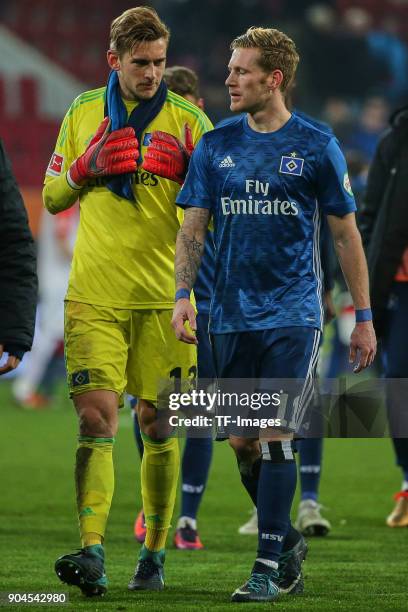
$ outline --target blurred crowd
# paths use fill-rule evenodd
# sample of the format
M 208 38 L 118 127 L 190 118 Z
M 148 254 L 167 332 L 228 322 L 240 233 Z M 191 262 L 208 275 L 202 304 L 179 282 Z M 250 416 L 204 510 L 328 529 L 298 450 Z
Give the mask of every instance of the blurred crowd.
M 228 2 L 209 0 L 198 8 L 193 0 L 186 0 L 172 4 L 170 24 L 173 32 L 172 52 L 178 63 L 190 65 L 198 71 L 205 87 L 207 103 L 214 113 L 222 113 L 225 96 L 222 85 L 229 56 L 229 42 L 249 25 L 253 24 L 281 28 L 295 39 L 302 59 L 298 70 L 298 104 L 309 113 L 320 115 L 330 99 L 340 99 L 351 106 L 354 114 L 358 114 L 360 105 L 370 96 L 383 96 L 391 106 L 399 105 L 408 93 L 406 76 L 408 65 L 408 3 L 404 0 L 391 0 L 350 3 L 344 0 L 322 2 L 318 4 L 307 0 L 300 2 L 287 2 L 283 0 L 241 0 L 235 3 L 233 13 Z
M 171 29 L 168 65 L 186 65 L 198 73 L 208 115 L 216 122 L 229 114 L 225 82 L 231 40 L 252 25 L 280 28 L 294 38 L 299 49 L 301 60 L 299 65 L 294 103 L 297 108 L 332 125 L 343 146 L 352 152 L 353 164 L 360 165 L 368 162 L 372 156 L 378 134 L 383 130 L 391 110 L 404 104 L 408 97 L 408 0 L 334 0 L 293 2 L 288 0 L 236 0 L 233 4 L 227 0 L 151 0 L 145 3 L 154 6 Z M 34 3 L 30 0 L 3 0 L 0 4 L 0 23 L 77 79 L 82 91 L 100 86 L 107 79 L 108 69 L 106 60 L 107 34 L 111 20 L 124 9 L 144 2 L 88 0 L 85 20 L 82 0 L 74 0 L 63 6 L 55 0 L 44 0 Z M 0 132 L 13 161 L 18 160 L 16 171 L 18 183 L 41 186 L 42 177 L 61 117 L 48 117 L 44 104 L 44 86 L 26 72 L 21 75 L 21 87 L 10 85 L 10 63 L 0 56 Z M 21 148 L 21 121 L 24 117 L 24 130 L 29 133 L 30 163 L 25 163 Z M 7 102 L 7 94 L 13 90 L 12 101 Z M 22 117 L 15 116 L 20 105 Z

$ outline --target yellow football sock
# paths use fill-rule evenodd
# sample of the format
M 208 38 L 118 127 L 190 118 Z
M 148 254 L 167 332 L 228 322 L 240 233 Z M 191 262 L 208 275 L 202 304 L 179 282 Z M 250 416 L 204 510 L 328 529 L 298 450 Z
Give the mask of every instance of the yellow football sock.
M 114 474 L 112 453 L 114 438 L 96 438 L 80 436 L 76 456 L 76 464 L 75 475 L 77 498 L 77 504 L 79 524 L 82 546 L 87 546 L 103 543 L 106 525 L 114 489 Z
M 100 534 L 91 532 L 88 533 L 84 533 L 82 539 L 81 537 L 82 547 L 86 547 L 95 545 L 99 544 L 102 545 L 103 543 L 103 538 Z
M 163 441 L 155 441 L 143 434 L 144 451 L 141 469 L 141 478 L 143 505 L 147 530 L 145 541 L 146 548 L 152 552 L 156 552 L 164 548 L 168 531 L 170 527 L 175 501 L 180 460 L 178 440 L 174 438 L 169 438 Z

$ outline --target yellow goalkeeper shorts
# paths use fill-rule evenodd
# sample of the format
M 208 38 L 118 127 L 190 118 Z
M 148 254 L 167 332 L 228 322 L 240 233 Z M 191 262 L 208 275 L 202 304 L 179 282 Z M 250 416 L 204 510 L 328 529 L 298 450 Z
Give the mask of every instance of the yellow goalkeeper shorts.
M 177 341 L 170 323 L 172 315 L 172 310 L 131 310 L 97 306 L 71 301 L 65 301 L 65 354 L 69 388 L 71 396 L 98 389 L 111 390 L 121 395 L 125 391 L 140 398 L 156 403 L 159 389 L 163 387 L 177 389 L 181 379 L 188 380 L 196 377 L 196 347 Z

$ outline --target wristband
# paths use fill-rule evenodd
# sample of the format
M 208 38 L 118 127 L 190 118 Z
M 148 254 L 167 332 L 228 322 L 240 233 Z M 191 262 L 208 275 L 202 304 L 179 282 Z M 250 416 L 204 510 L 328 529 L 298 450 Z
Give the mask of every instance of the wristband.
M 69 169 L 66 174 L 66 179 L 68 184 L 72 189 L 77 190 L 81 190 L 82 188 L 82 186 L 81 186 L 74 182 L 74 181 L 71 176 L 70 171 L 70 169 Z
M 355 314 L 356 319 L 356 323 L 366 322 L 368 321 L 372 321 L 372 312 L 370 308 L 367 308 L 363 309 L 356 309 Z
M 181 288 L 176 291 L 175 298 L 175 302 L 176 302 L 180 299 L 190 299 L 190 290 L 189 290 L 185 288 Z

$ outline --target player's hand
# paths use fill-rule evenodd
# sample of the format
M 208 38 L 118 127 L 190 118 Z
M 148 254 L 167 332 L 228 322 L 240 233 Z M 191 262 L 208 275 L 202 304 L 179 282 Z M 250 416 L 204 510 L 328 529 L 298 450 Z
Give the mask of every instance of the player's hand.
M 189 163 L 194 147 L 191 130 L 187 122 L 184 127 L 184 145 L 177 137 L 162 131 L 155 131 L 152 133 L 151 140 L 144 157 L 142 168 L 161 177 L 174 181 L 180 184 L 183 184 L 188 169 Z
M 7 362 L 1 367 L 0 368 L 0 375 L 6 374 L 7 373 L 15 369 L 16 369 L 20 362 L 20 359 L 15 356 L 9 354 Z M 2 357 L 4 349 L 3 345 L 0 345 L 0 358 Z
M 196 321 L 196 314 L 194 308 L 189 299 L 181 298 L 176 302 L 171 323 L 176 335 L 177 339 L 188 344 L 198 344 L 198 341 L 195 335 L 189 333 L 184 324 L 188 321 L 191 329 L 195 332 L 197 328 Z
M 137 161 L 139 157 L 139 147 L 133 127 L 127 127 L 110 132 L 110 120 L 107 116 L 100 125 L 96 133 L 90 142 L 84 153 L 73 162 L 68 172 L 68 182 L 74 186 L 80 187 L 85 184 L 88 179 L 109 175 L 115 175 L 135 172 L 137 167 Z
M 356 324 L 350 338 L 350 347 L 349 362 L 354 364 L 358 358 L 358 364 L 352 369 L 356 374 L 372 364 L 376 355 L 377 345 L 376 337 L 372 321 L 361 322 Z

